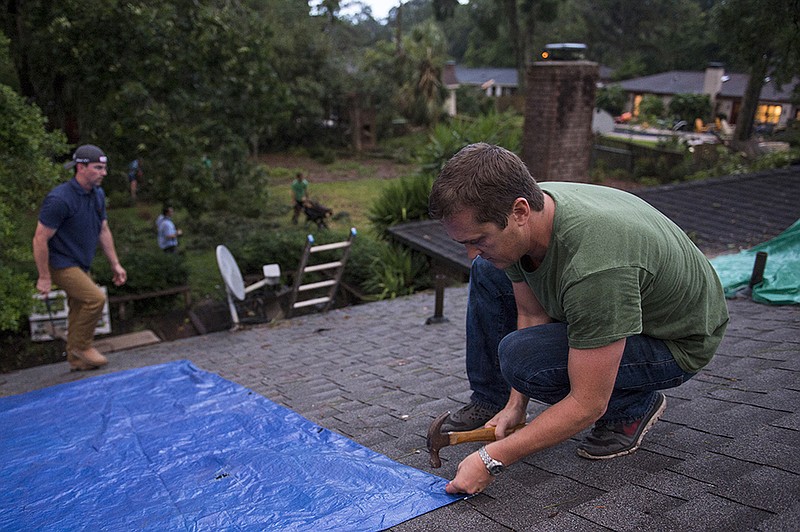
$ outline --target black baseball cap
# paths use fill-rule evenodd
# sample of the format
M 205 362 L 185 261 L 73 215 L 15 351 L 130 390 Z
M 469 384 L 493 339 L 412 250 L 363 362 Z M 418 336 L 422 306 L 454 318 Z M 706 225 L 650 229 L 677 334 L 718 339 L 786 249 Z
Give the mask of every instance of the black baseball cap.
M 107 163 L 107 157 L 101 149 L 95 145 L 87 144 L 88 145 L 83 145 L 77 148 L 72 157 L 72 160 L 64 164 L 64 168 L 68 169 L 75 167 L 78 163 L 82 163 L 86 164 L 94 162 Z

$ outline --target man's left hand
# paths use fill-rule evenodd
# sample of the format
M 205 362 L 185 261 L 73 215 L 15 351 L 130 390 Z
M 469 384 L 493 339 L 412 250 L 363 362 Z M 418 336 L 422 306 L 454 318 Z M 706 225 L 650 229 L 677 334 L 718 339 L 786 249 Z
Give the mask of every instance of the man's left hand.
M 494 480 L 476 451 L 465 458 L 458 466 L 456 477 L 450 482 L 445 487 L 446 492 L 451 494 L 462 493 L 473 494 L 481 492 Z

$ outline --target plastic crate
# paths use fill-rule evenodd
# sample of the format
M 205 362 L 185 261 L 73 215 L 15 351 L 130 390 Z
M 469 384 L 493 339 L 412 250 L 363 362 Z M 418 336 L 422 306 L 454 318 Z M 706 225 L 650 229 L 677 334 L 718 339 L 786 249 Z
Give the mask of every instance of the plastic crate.
M 34 294 L 34 308 L 29 317 L 30 331 L 32 341 L 40 342 L 55 340 L 49 333 L 51 316 L 48 312 L 44 297 L 40 294 Z M 67 331 L 69 307 L 66 293 L 62 289 L 49 292 L 47 298 L 50 302 L 53 323 L 56 328 Z M 100 288 L 106 296 L 102 315 L 95 329 L 95 335 L 107 334 L 111 332 L 110 314 L 106 287 L 100 286 Z

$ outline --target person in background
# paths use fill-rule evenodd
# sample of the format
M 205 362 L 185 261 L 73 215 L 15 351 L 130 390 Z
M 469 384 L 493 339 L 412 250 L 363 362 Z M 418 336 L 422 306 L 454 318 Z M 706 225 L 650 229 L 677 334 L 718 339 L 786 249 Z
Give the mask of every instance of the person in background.
M 143 169 L 142 171 L 141 161 L 137 158 L 130 163 L 128 167 L 128 175 L 130 191 L 132 201 L 136 201 L 137 197 L 138 183 L 143 175 Z
M 177 253 L 178 237 L 182 235 L 182 231 L 177 229 L 172 219 L 174 212 L 172 207 L 168 206 L 163 209 L 162 214 L 158 223 L 158 242 L 159 246 L 164 252 L 173 253 Z
M 294 208 L 292 220 L 292 224 L 297 224 L 300 213 L 303 211 L 307 197 L 308 181 L 304 178 L 302 172 L 297 172 L 295 180 L 291 183 L 292 194 L 292 198 L 294 202 Z
M 91 370 L 106 365 L 109 360 L 93 347 L 94 331 L 102 314 L 105 303 L 105 295 L 88 274 L 98 243 L 111 265 L 114 285 L 120 286 L 127 281 L 127 275 L 118 258 L 106 214 L 105 195 L 100 185 L 107 174 L 107 157 L 101 149 L 93 145 L 83 145 L 76 150 L 65 168 L 74 168 L 74 178 L 56 187 L 46 196 L 42 204 L 32 244 L 35 263 L 38 271 L 37 290 L 46 297 L 54 284 L 67 293 L 69 309 L 68 319 L 67 360 L 72 370 Z

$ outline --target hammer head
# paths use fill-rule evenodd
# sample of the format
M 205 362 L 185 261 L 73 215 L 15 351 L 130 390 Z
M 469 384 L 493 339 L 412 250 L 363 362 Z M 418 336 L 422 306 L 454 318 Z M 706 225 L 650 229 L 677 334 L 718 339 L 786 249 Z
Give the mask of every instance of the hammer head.
M 450 440 L 449 435 L 441 432 L 442 425 L 449 415 L 451 411 L 446 411 L 435 419 L 429 427 L 427 435 L 427 446 L 430 456 L 430 464 L 432 468 L 437 468 L 441 467 L 441 461 L 439 455 L 440 448 L 450 445 Z

